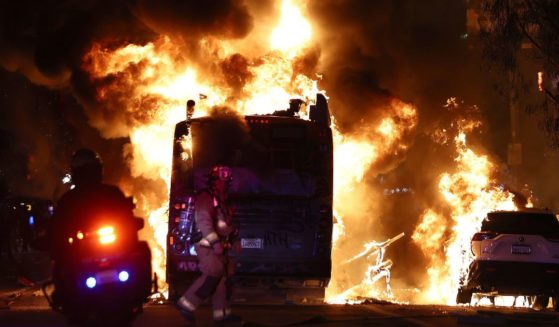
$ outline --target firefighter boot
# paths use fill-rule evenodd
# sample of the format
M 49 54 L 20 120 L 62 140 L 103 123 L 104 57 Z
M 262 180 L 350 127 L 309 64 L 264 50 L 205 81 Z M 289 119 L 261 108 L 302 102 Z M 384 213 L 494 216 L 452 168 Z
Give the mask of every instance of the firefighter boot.
M 180 313 L 183 318 L 187 321 L 187 323 L 194 325 L 196 321 L 194 315 L 194 311 L 190 309 L 191 305 L 190 306 L 190 302 L 183 297 L 180 297 L 176 304 L 176 307 Z

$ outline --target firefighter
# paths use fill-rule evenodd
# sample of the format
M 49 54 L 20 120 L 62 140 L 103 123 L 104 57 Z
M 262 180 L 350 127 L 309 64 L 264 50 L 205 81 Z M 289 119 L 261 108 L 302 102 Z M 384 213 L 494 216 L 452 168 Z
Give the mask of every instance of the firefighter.
M 177 302 L 177 308 L 185 319 L 191 323 L 195 322 L 193 313 L 202 302 L 211 297 L 213 309 L 213 318 L 215 322 L 240 322 L 241 318 L 231 313 L 230 299 L 231 295 L 230 277 L 233 273 L 234 264 L 228 255 L 228 251 L 237 244 L 238 230 L 232 223 L 232 209 L 228 202 L 228 190 L 231 179 L 231 168 L 223 166 L 214 166 L 211 171 L 208 181 L 208 189 L 201 191 L 195 198 L 195 219 L 196 225 L 201 234 L 202 238 L 195 246 L 202 275 L 196 279 L 184 294 Z

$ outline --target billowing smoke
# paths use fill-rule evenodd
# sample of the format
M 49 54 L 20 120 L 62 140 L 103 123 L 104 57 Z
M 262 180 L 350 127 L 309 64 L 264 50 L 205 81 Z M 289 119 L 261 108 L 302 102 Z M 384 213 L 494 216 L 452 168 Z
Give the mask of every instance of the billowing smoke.
M 41 104 L 6 100 L 2 110 L 20 113 L 7 113 L 1 127 L 24 144 L 10 159 L 18 152 L 35 166 L 22 173 L 13 184 L 20 184 L 36 169 L 43 171 L 34 178 L 41 181 L 26 181 L 29 187 L 25 190 L 11 188 L 13 193 L 28 192 L 50 197 L 49 185 L 53 185 L 67 169 L 67 161 L 73 150 L 82 146 L 97 148 L 111 167 L 106 170 L 109 180 L 118 181 L 123 170 L 122 145 L 129 135 L 127 130 L 137 121 L 148 121 L 153 115 L 150 105 L 153 101 L 149 98 L 142 98 L 142 103 L 133 108 L 121 98 L 129 96 L 130 89 L 118 82 L 119 76 L 110 76 L 106 78 L 95 78 L 85 71 L 88 63 L 83 59 L 96 43 L 104 49 L 115 49 L 130 44 L 142 45 L 163 35 L 171 34 L 184 42 L 182 57 L 195 59 L 201 55 L 198 40 L 205 37 L 213 37 L 221 39 L 242 38 L 252 29 L 253 21 L 247 7 L 240 1 L 192 1 L 168 2 L 130 1 L 25 1 L 14 2 L 4 1 L 0 4 L 0 66 L 9 71 L 23 74 L 34 84 L 58 91 L 52 93 L 35 86 L 28 86 L 27 82 L 17 81 L 21 90 L 9 94 L 7 87 L 4 95 L 16 97 L 31 98 L 44 93 Z M 108 85 L 113 87 L 110 100 L 98 98 L 99 89 Z M 13 87 L 17 78 L 2 72 L 3 84 Z M 126 72 L 133 78 L 144 61 L 129 67 Z M 102 140 L 98 133 L 90 128 L 88 123 L 96 127 L 105 138 L 125 138 L 122 140 Z M 80 102 L 81 107 L 72 99 L 71 95 Z M 37 183 L 43 185 L 37 193 Z
M 192 1 L 168 2 L 133 1 L 34 1 L 2 2 L 0 14 L 1 21 L 0 54 L 2 66 L 9 70 L 22 72 L 34 82 L 55 87 L 68 87 L 70 81 L 79 82 L 73 79 L 76 72 L 80 70 L 83 57 L 94 42 L 102 42 L 104 46 L 115 48 L 129 44 L 144 44 L 160 35 L 174 35 L 187 40 L 198 40 L 203 37 L 211 36 L 223 39 L 244 37 L 252 28 L 252 18 L 244 4 L 236 1 Z M 194 48 L 190 53 L 196 53 Z
M 208 128 L 201 130 L 193 130 L 193 133 L 197 132 L 201 133 L 197 137 L 196 142 L 193 142 L 193 148 L 201 148 L 200 155 L 194 157 L 200 167 L 210 167 L 217 164 L 221 165 L 232 166 L 238 163 L 241 158 L 238 158 L 240 154 L 239 150 L 245 146 L 249 141 L 250 136 L 248 126 L 244 118 L 236 111 L 227 107 L 217 106 L 210 109 L 208 115 L 212 121 L 212 128 Z M 192 150 L 197 153 L 196 149 Z
M 130 193 L 141 197 L 140 202 L 164 202 L 166 187 L 159 170 L 141 171 L 126 162 L 148 159 L 141 150 L 130 147 L 130 138 L 137 138 L 148 147 L 150 143 L 140 125 L 163 121 L 161 107 L 184 106 L 184 99 L 160 96 L 150 88 L 155 84 L 164 84 L 171 76 L 146 75 L 146 71 L 187 71 L 188 67 L 196 68 L 198 81 L 219 88 L 229 95 L 219 103 L 233 107 L 248 95 L 245 86 L 263 77 L 255 73 L 255 69 L 280 60 L 267 53 L 271 31 L 279 15 L 280 1 L 132 1 L 89 0 L 43 1 L 22 0 L 0 3 L 0 65 L 8 71 L 24 74 L 31 82 L 54 90 L 65 99 L 77 99 L 80 105 L 64 99 L 42 110 L 36 110 L 37 105 L 26 105 L 17 126 L 29 132 L 15 131 L 4 122 L 1 126 L 31 146 L 24 151 L 44 163 L 40 168 L 59 175 L 65 168 L 58 158 L 66 158 L 76 147 L 89 146 L 98 149 L 105 158 L 112 182 L 122 182 Z M 411 235 L 424 208 L 437 206 L 437 178 L 453 161 L 451 151 L 433 140 L 433 131 L 446 128 L 454 122 L 457 114 L 441 106 L 449 96 L 456 96 L 470 103 L 488 104 L 481 91 L 488 84 L 478 83 L 480 71 L 465 36 L 465 6 L 462 1 L 414 0 L 323 0 L 306 2 L 306 14 L 313 23 L 313 43 L 289 65 L 294 77 L 300 74 L 312 79 L 320 77 L 318 88 L 325 90 L 330 99 L 329 104 L 342 135 L 357 138 L 365 144 L 384 141 L 387 136 L 375 128 L 385 122 L 403 131 L 400 138 L 385 143 L 392 147 L 378 150 L 379 155 L 367 168 L 348 200 L 356 204 L 341 214 L 354 224 L 345 225 L 352 239 L 342 239 L 340 245 L 349 256 L 360 252 L 364 242 L 385 239 L 401 232 Z M 400 287 L 418 287 L 422 278 L 424 261 L 415 245 L 407 237 L 390 247 L 387 255 L 394 260 L 393 278 L 401 281 Z M 339 266 L 346 278 L 338 288 L 350 287 L 362 279 L 363 270 Z M 413 115 L 395 110 L 394 101 L 412 102 L 419 112 Z M 36 120 L 45 116 L 49 131 L 36 134 Z M 491 125 L 492 133 L 502 133 L 509 125 L 500 123 Z M 171 140 L 172 132 L 163 126 L 157 133 Z M 48 143 L 43 140 L 45 133 L 57 134 Z M 13 102 L 6 102 L 4 107 L 14 110 L 18 108 Z M 233 122 L 236 116 L 226 114 L 224 122 Z M 207 94 L 188 94 L 188 97 L 206 98 Z M 388 192 L 405 188 L 406 192 L 396 194 Z M 56 162 L 57 169 L 49 169 L 49 162 Z M 158 157 L 169 163 L 167 153 Z M 234 132 L 242 138 L 243 128 Z M 61 132 L 70 129 L 71 138 Z M 54 178 L 50 177 L 43 184 L 50 184 Z M 500 115 L 493 113 L 494 121 Z
M 253 26 L 253 19 L 246 6 L 243 2 L 235 1 L 203 1 L 157 2 L 144 0 L 140 0 L 130 9 L 137 15 L 138 19 L 144 23 L 157 33 L 163 35 L 178 36 L 184 39 L 190 39 L 196 41 L 202 36 L 212 35 L 220 39 L 242 38 L 248 34 Z

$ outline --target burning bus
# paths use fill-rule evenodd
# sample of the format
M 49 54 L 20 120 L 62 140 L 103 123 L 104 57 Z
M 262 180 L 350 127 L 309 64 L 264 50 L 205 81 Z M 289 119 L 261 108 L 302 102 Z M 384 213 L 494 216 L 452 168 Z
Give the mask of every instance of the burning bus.
M 227 135 L 215 136 L 222 127 L 218 118 L 210 116 L 191 119 L 194 103 L 189 101 L 186 121 L 177 124 L 174 143 L 169 210 L 169 219 L 167 245 L 167 281 L 169 285 L 169 297 L 174 300 L 183 293 L 188 285 L 199 273 L 197 257 L 190 237 L 193 231 L 193 195 L 206 187 L 207 175 L 214 164 L 222 163 L 225 157 L 233 172 L 230 195 L 234 210 L 233 220 L 240 228 L 241 250 L 236 256 L 236 265 L 234 301 L 251 301 L 252 295 L 262 299 L 263 293 L 270 297 L 270 301 L 287 301 L 291 302 L 322 301 L 331 276 L 331 259 L 333 215 L 333 144 L 327 100 L 323 94 L 317 94 L 316 103 L 310 106 L 308 119 L 299 118 L 297 114 L 300 108 L 305 108 L 305 103 L 298 99 L 291 100 L 289 109 L 265 115 L 249 115 L 241 117 L 246 133 L 242 143 L 233 144 Z M 182 144 L 185 138 L 191 138 L 192 148 L 185 150 Z

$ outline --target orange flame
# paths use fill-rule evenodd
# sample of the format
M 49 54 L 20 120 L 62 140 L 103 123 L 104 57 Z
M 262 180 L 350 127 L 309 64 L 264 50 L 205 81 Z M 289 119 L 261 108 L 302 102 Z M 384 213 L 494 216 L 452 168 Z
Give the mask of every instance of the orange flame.
M 343 135 L 334 124 L 334 206 L 337 222 L 334 226 L 332 256 L 334 264 L 332 270 L 332 278 L 326 293 L 326 301 L 330 303 L 352 303 L 356 297 L 383 297 L 376 284 L 368 277 L 372 264 L 362 268 L 358 262 L 347 265 L 340 264 L 353 256 L 353 251 L 362 247 L 370 240 L 370 233 L 364 228 L 374 215 L 370 214 L 365 206 L 372 201 L 378 201 L 373 192 L 366 184 L 362 182 L 366 172 L 384 159 L 396 157 L 405 152 L 409 144 L 408 138 L 415 130 L 418 119 L 416 109 L 412 106 L 393 98 L 387 108 L 382 108 L 385 115 L 375 126 L 364 125 L 353 134 Z M 349 270 L 352 274 L 358 271 L 359 283 L 354 285 L 347 282 Z
M 431 208 L 424 213 L 412 236 L 413 240 L 423 251 L 429 263 L 427 271 L 428 285 L 420 292 L 418 302 L 454 304 L 457 291 L 460 284 L 467 276 L 469 264 L 473 258 L 470 249 L 471 238 L 475 232 L 479 231 L 481 223 L 487 212 L 497 210 L 515 210 L 512 194 L 497 187 L 491 177 L 495 173 L 496 168 L 487 155 L 480 154 L 467 147 L 466 135 L 463 131 L 459 131 L 454 140 L 457 153 L 455 160 L 456 164 L 456 171 L 452 173 L 443 173 L 439 178 L 438 188 L 446 205 L 451 213 L 447 216 Z
M 302 45 L 304 45 L 310 41 L 312 33 L 312 29 L 309 23 L 301 13 L 299 8 L 289 0 L 284 0 L 282 4 L 282 12 L 279 24 L 272 33 L 271 40 L 271 49 L 278 50 L 287 55 L 288 58 L 293 58 L 300 49 Z

